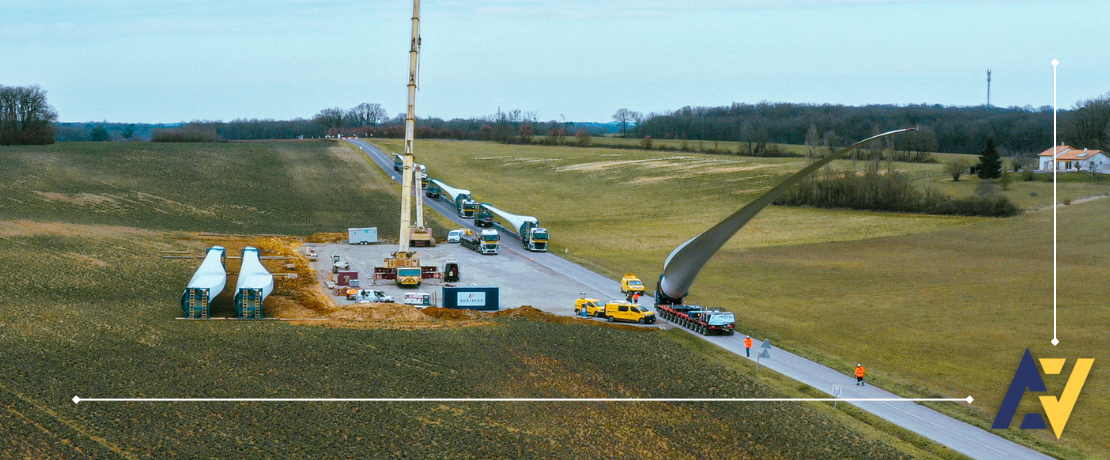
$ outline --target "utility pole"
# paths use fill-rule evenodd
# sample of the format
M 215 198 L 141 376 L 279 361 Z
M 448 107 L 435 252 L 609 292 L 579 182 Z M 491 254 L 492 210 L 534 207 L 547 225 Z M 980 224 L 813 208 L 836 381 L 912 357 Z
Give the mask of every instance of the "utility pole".
M 988 112 L 991 104 L 990 99 L 991 74 L 991 70 L 989 68 L 987 71 L 987 101 L 986 108 Z

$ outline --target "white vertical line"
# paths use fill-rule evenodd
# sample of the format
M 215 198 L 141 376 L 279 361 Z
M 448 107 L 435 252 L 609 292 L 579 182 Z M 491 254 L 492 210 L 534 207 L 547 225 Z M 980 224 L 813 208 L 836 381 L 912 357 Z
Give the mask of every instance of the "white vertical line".
M 1057 150 L 1057 83 L 1056 71 L 1058 62 L 1055 58 L 1052 62 L 1053 66 L 1053 151 L 1052 159 L 1053 175 L 1053 269 L 1053 337 L 1052 344 L 1055 346 L 1059 343 L 1057 333 L 1057 208 L 1058 204 L 1057 197 L 1057 177 L 1058 163 L 1056 159 L 1058 155 Z

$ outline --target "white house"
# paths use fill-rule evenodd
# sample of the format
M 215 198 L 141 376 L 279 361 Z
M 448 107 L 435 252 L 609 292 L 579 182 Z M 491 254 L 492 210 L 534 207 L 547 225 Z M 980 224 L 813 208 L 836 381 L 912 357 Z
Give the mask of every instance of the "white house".
M 1099 150 L 1075 149 L 1067 145 L 1061 146 L 1049 149 L 1039 154 L 1039 164 L 1038 169 L 1044 171 L 1053 171 L 1053 157 L 1055 156 L 1056 169 L 1060 171 L 1094 171 L 1102 173 L 1110 173 L 1110 155 Z

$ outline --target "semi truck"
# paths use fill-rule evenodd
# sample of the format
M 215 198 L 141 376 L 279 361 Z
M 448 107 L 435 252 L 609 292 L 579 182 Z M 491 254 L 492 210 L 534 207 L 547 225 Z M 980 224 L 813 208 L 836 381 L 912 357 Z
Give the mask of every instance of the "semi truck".
M 441 191 L 448 200 L 454 204 L 460 217 L 465 218 L 474 218 L 477 208 L 477 203 L 471 197 L 470 191 L 465 189 L 459 189 L 452 187 L 437 179 L 434 179 L 429 182 L 439 187 Z
M 425 196 L 429 198 L 438 198 L 442 195 L 439 186 L 435 185 L 433 181 L 429 181 L 429 183 L 425 190 Z
M 538 226 L 538 221 L 535 217 L 518 215 L 512 214 L 487 204 L 482 204 L 491 212 L 505 221 L 510 229 L 518 234 L 525 249 L 536 252 L 546 252 L 548 245 L 548 230 Z
M 494 222 L 494 214 L 488 209 L 491 205 L 488 203 L 480 203 L 478 207 L 477 213 L 475 217 L 474 222 L 477 227 L 492 227 Z
M 707 309 L 696 305 L 674 304 L 657 304 L 655 307 L 660 317 L 686 328 L 703 335 L 733 335 L 735 331 L 735 314 L 717 309 Z
M 394 158 L 394 170 L 398 172 L 401 172 L 403 168 L 403 158 L 402 156 L 395 153 L 393 154 Z
M 468 231 L 460 238 L 460 244 L 465 247 L 473 250 L 482 254 L 498 254 L 499 236 L 497 230 L 485 229 L 478 234 Z

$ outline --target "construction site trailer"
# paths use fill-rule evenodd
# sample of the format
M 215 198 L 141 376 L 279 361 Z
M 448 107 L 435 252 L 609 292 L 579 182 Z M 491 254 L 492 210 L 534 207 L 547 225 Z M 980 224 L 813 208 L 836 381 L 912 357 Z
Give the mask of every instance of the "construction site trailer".
M 379 242 L 376 227 L 369 227 L 365 228 L 348 228 L 349 236 L 349 244 L 373 244 Z
M 442 288 L 443 294 L 443 307 L 455 309 L 492 310 L 494 311 L 499 310 L 499 288 L 495 286 L 476 286 L 454 287 L 446 286 Z
M 358 283 L 357 282 L 359 275 L 357 271 L 339 271 L 335 277 L 335 284 L 338 286 L 346 286 L 357 287 Z M 354 284 L 351 283 L 354 281 Z

